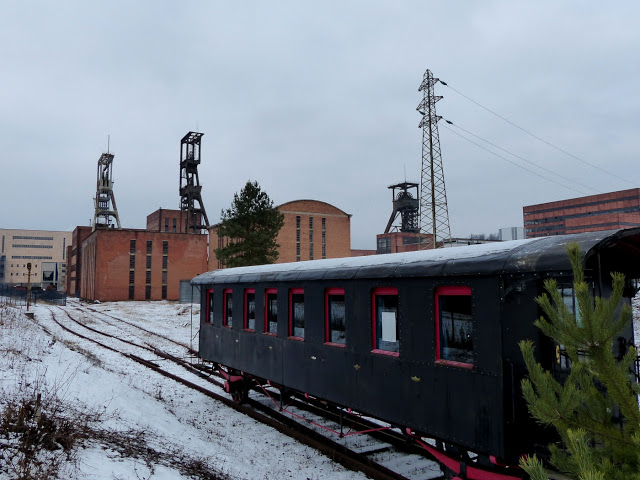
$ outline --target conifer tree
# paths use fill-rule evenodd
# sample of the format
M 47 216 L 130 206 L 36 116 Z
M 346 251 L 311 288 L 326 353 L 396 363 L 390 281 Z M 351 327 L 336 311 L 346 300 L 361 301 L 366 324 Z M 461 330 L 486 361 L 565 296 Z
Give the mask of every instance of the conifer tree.
M 528 378 L 522 381 L 523 394 L 531 414 L 540 424 L 555 427 L 565 448 L 550 444 L 551 463 L 555 468 L 579 480 L 640 479 L 640 412 L 638 404 L 639 385 L 633 380 L 631 370 L 637 352 L 632 346 L 620 361 L 613 354 L 613 340 L 631 321 L 631 308 L 627 305 L 620 307 L 625 280 L 622 274 L 612 273 L 613 292 L 608 299 L 591 296 L 589 285 L 585 281 L 578 244 L 572 244 L 567 247 L 573 270 L 577 315 L 566 306 L 554 280 L 547 279 L 544 286 L 547 293 L 535 299 L 545 314 L 534 323 L 543 333 L 565 348 L 570 364 L 570 373 L 564 382 L 560 383 L 534 359 L 534 349 L 531 341 L 521 341 L 520 346 L 528 371 Z M 546 479 L 541 463 L 535 456 L 521 461 L 521 465 L 533 480 Z
M 231 208 L 222 211 L 221 215 L 222 221 L 217 231 L 218 237 L 229 237 L 229 245 L 214 250 L 216 256 L 221 263 L 228 267 L 255 265 L 274 263 L 278 257 L 278 245 L 275 240 L 284 223 L 284 217 L 274 205 L 271 199 L 260 187 L 257 182 L 248 181 L 239 194 L 235 193 Z

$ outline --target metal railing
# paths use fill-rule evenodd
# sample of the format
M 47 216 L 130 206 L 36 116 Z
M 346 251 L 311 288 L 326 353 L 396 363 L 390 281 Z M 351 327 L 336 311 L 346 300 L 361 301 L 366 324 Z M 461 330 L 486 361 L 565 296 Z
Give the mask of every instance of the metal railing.
M 18 306 L 26 306 L 27 302 L 27 291 L 26 287 L 17 287 L 8 285 L 0 284 L 0 303 Z M 36 305 L 40 302 L 50 303 L 56 305 L 65 306 L 67 296 L 65 292 L 60 292 L 56 290 L 47 290 L 37 289 L 33 288 L 30 293 L 29 302 L 32 305 Z

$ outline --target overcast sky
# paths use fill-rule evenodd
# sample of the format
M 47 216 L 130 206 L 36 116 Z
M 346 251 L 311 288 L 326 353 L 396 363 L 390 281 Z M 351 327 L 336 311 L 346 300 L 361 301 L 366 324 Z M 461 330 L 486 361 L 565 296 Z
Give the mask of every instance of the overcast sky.
M 440 136 L 452 235 L 497 232 L 500 227 L 522 226 L 522 206 L 603 192 L 640 187 L 640 57 L 640 2 L 540 1 L 292 1 L 112 1 L 2 2 L 0 13 L 0 227 L 67 231 L 92 220 L 97 163 L 110 135 L 117 206 L 123 227 L 144 228 L 147 215 L 158 208 L 178 208 L 180 139 L 190 130 L 204 132 L 200 173 L 204 202 L 211 224 L 248 180 L 257 180 L 276 204 L 307 198 L 328 202 L 351 214 L 352 248 L 375 248 L 375 235 L 383 231 L 392 210 L 390 184 L 406 180 L 420 183 L 421 139 L 418 87 L 427 68 L 449 86 L 437 85 L 437 112 L 455 125 L 547 170 L 484 144 L 503 157 L 554 181 L 536 176 L 468 142 L 453 132 L 481 141 L 441 121 Z M 575 157 L 549 146 L 487 111 L 480 104 Z

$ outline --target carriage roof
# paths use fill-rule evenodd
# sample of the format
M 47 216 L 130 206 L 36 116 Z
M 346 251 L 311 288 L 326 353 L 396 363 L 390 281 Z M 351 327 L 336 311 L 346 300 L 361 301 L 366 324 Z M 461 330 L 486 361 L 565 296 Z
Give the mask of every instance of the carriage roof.
M 571 267 L 566 251 L 566 244 L 574 242 L 579 244 L 585 264 L 603 253 L 608 269 L 630 274 L 637 278 L 640 272 L 640 227 L 631 229 L 603 231 L 456 247 L 400 253 L 330 259 L 232 268 L 212 271 L 199 275 L 190 282 L 195 285 L 287 281 L 332 280 L 365 278 L 426 277 L 464 275 L 490 275 L 538 272 L 570 271 Z

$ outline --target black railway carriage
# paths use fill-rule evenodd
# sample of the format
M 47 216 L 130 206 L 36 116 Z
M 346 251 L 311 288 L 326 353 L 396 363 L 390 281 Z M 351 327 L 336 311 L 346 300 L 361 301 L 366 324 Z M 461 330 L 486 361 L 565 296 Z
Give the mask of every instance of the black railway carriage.
M 200 358 L 219 364 L 235 375 L 228 378 L 232 388 L 243 385 L 245 378 L 257 378 L 355 410 L 455 446 L 473 451 L 487 458 L 497 457 L 512 462 L 521 454 L 547 442 L 529 419 L 519 388 L 525 369 L 517 343 L 525 338 L 534 339 L 541 364 L 562 374 L 563 365 L 556 362 L 558 346 L 551 344 L 532 324 L 541 315 L 534 298 L 541 293 L 544 278 L 557 278 L 568 306 L 573 304 L 571 268 L 564 244 L 577 241 L 584 255 L 584 265 L 596 295 L 609 295 L 611 271 L 622 271 L 630 279 L 640 278 L 640 228 L 396 254 L 236 268 L 204 273 L 191 281 L 201 287 Z M 616 345 L 621 349 L 634 340 L 631 327 Z M 625 302 L 636 292 L 630 280 Z

